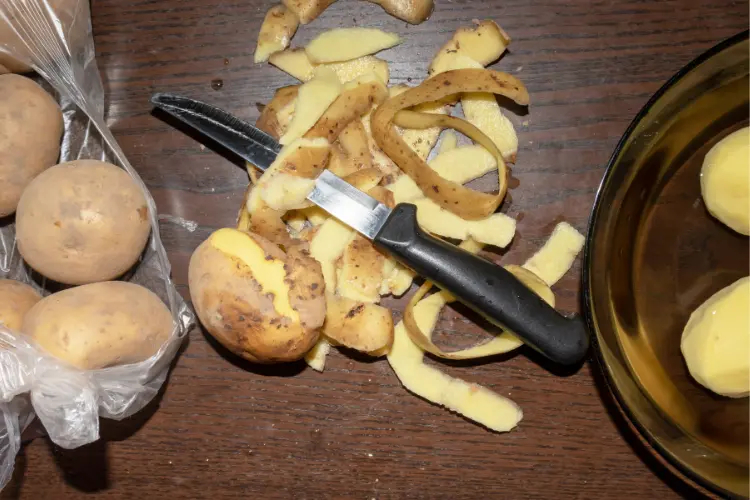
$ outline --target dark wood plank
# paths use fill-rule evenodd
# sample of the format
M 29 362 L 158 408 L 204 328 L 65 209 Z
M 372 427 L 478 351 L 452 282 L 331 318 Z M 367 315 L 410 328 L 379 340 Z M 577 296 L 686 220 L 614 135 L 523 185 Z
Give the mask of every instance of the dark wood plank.
M 525 351 L 501 362 L 445 367 L 448 373 L 484 384 L 517 400 L 526 414 L 518 429 L 508 434 L 493 434 L 405 392 L 384 360 L 364 363 L 337 352 L 331 355 L 325 373 L 318 374 L 300 364 L 278 367 L 254 367 L 228 355 L 196 329 L 159 398 L 143 412 L 123 423 L 103 422 L 103 441 L 77 450 L 63 451 L 39 439 L 27 447 L 18 461 L 19 474 L 2 496 L 33 499 L 82 497 L 92 491 L 97 498 L 481 498 L 625 498 L 636 495 L 667 499 L 689 494 L 684 485 L 648 454 L 618 414 L 595 367 L 587 365 L 577 373 L 558 377 L 547 372 Z M 515 117 L 521 145 L 514 175 L 520 182 L 506 211 L 520 218 L 517 237 L 504 260 L 517 263 L 536 249 L 560 218 L 585 231 L 594 194 L 611 151 L 635 113 L 667 78 L 705 49 L 747 27 L 747 2 L 683 0 L 660 1 L 520 0 L 439 0 L 430 21 L 410 27 L 369 3 L 341 0 L 310 25 L 301 27 L 293 43 L 299 46 L 321 31 L 338 26 L 361 25 L 381 27 L 404 35 L 404 44 L 382 55 L 392 63 L 392 83 L 419 81 L 435 51 L 456 28 L 482 17 L 495 19 L 514 38 L 510 50 L 495 67 L 520 76 L 530 89 L 532 103 L 527 116 Z M 187 296 L 186 267 L 191 251 L 215 228 L 232 224 L 248 179 L 244 171 L 151 115 L 147 97 L 154 91 L 169 90 L 212 102 L 250 120 L 258 116 L 255 103 L 269 100 L 275 88 L 293 80 L 269 65 L 252 65 L 255 38 L 269 1 L 229 0 L 98 0 L 92 5 L 98 58 L 108 91 L 109 123 L 127 155 L 152 190 L 160 212 L 199 224 L 194 231 L 166 219 L 161 227 L 181 292 Z M 578 311 L 579 263 L 556 288 L 562 310 Z M 441 319 L 440 334 L 479 331 L 455 312 Z M 220 91 L 211 89 L 215 78 L 224 81 Z

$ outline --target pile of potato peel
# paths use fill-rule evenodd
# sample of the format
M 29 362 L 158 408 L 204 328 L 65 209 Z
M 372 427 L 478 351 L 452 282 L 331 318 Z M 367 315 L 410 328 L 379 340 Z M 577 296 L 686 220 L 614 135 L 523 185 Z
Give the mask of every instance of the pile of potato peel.
M 255 362 L 272 363 L 304 359 L 315 370 L 322 371 L 331 345 L 355 349 L 371 356 L 386 356 L 403 385 L 410 391 L 495 431 L 511 431 L 523 416 L 517 404 L 484 387 L 456 379 L 423 362 L 424 352 L 448 359 L 470 359 L 508 352 L 522 345 L 511 333 L 504 333 L 481 345 L 448 353 L 431 342 L 432 331 L 443 307 L 454 299 L 442 290 L 427 296 L 433 285 L 425 282 L 407 304 L 402 321 L 394 325 L 391 311 L 378 303 L 383 295 L 401 296 L 410 289 L 414 274 L 377 250 L 369 241 L 306 200 L 319 174 L 326 168 L 389 207 L 405 202 L 416 204 L 420 227 L 438 236 L 459 240 L 464 249 L 477 253 L 486 245 L 507 247 L 515 232 L 515 220 L 497 211 L 506 194 L 510 163 L 515 163 L 519 141 L 512 124 L 499 107 L 494 95 L 502 95 L 525 107 L 530 97 L 521 80 L 505 73 L 484 68 L 501 57 L 511 39 L 494 21 L 486 20 L 456 31 L 431 61 L 428 77 L 416 87 L 388 86 L 389 64 L 373 54 L 401 42 L 398 36 L 368 28 L 341 28 L 322 33 L 302 49 L 288 49 L 293 33 L 288 20 L 300 15 L 287 2 L 270 10 L 259 35 L 256 61 L 266 60 L 302 82 L 279 89 L 262 111 L 256 125 L 284 145 L 274 164 L 261 175 L 249 164 L 250 183 L 235 229 L 217 230 L 196 251 L 190 263 L 190 288 L 197 314 L 209 332 L 234 353 Z M 571 225 L 560 222 L 546 244 L 522 266 L 505 267 L 554 307 L 554 296 L 550 287 L 568 271 L 583 245 L 583 238 Z M 484 193 L 465 187 L 466 183 L 495 171 L 499 187 L 496 193 Z M 451 128 L 457 130 L 475 144 L 461 145 Z M 464 118 L 451 115 L 459 100 Z

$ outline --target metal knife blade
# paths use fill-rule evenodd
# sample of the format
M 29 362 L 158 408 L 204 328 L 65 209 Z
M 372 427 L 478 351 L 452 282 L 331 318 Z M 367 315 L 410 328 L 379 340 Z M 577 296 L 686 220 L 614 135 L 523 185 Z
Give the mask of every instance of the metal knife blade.
M 275 139 L 257 128 L 212 105 L 185 97 L 166 93 L 157 93 L 152 96 L 151 101 L 153 105 L 212 139 L 262 170 L 266 170 L 276 158 L 282 147 Z M 315 187 L 306 199 L 319 206 L 338 219 L 372 240 L 382 228 L 391 212 L 389 208 L 325 169 L 316 181 Z
M 272 164 L 282 147 L 275 139 L 264 132 L 221 109 L 183 96 L 165 93 L 157 93 L 152 96 L 151 101 L 153 105 L 205 135 L 235 153 L 261 170 L 265 171 Z

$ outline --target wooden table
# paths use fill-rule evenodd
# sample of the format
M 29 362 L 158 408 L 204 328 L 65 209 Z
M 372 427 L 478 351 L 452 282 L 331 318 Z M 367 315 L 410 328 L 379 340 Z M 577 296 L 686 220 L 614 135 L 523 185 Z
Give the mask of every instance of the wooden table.
M 75 451 L 62 450 L 39 438 L 27 446 L 17 462 L 18 473 L 2 497 L 36 499 L 80 498 L 91 492 L 102 498 L 596 498 L 669 498 L 690 494 L 685 485 L 650 456 L 614 410 L 597 367 L 589 363 L 575 374 L 551 375 L 527 351 L 500 362 L 445 367 L 446 372 L 484 384 L 516 401 L 526 414 L 517 430 L 497 435 L 407 393 L 384 360 L 364 361 L 335 351 L 322 375 L 299 364 L 271 367 L 253 366 L 227 354 L 199 329 L 194 329 L 165 389 L 148 408 L 124 423 L 103 423 L 103 440 Z M 584 232 L 595 192 L 614 146 L 636 112 L 667 78 L 690 60 L 719 41 L 748 27 L 746 1 L 548 0 L 510 0 L 500 1 L 438 0 L 432 19 L 418 26 L 405 25 L 370 3 L 341 0 L 310 25 L 301 27 L 293 43 L 299 47 L 317 33 L 335 26 L 377 26 L 403 35 L 404 44 L 382 55 L 392 63 L 392 84 L 420 81 L 433 54 L 455 29 L 477 18 L 495 19 L 514 39 L 509 51 L 495 67 L 521 77 L 530 90 L 532 104 L 527 115 L 514 118 L 520 138 L 519 160 L 512 174 L 521 181 L 503 210 L 519 219 L 517 237 L 502 262 L 519 262 L 540 246 L 556 222 L 565 219 Z M 252 64 L 255 38 L 270 0 L 96 0 L 92 9 L 98 60 L 108 91 L 109 123 L 127 155 L 150 188 L 161 212 L 199 224 L 195 231 L 165 219 L 160 229 L 172 260 L 175 281 L 187 298 L 186 271 L 191 251 L 216 228 L 233 224 L 248 178 L 242 169 L 152 116 L 148 98 L 153 91 L 175 91 L 217 104 L 249 120 L 257 117 L 256 103 L 269 101 L 274 89 L 294 81 L 273 66 Z M 578 311 L 580 263 L 555 289 L 561 310 Z M 446 314 L 440 326 L 442 334 L 474 328 L 457 314 Z M 224 82 L 220 90 L 211 88 L 215 79 Z

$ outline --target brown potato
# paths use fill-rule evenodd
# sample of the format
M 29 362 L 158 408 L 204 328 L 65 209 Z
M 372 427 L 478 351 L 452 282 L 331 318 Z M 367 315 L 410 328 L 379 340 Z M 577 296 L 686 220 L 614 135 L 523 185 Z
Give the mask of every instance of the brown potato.
M 11 279 L 0 279 L 0 324 L 12 330 L 20 330 L 25 315 L 42 297 L 30 285 Z
M 151 224 L 145 196 L 141 189 L 123 169 L 98 160 L 79 160 L 64 163 L 48 169 L 32 181 L 22 195 L 16 215 L 16 238 L 19 252 L 30 266 L 48 278 L 67 284 L 82 284 L 109 280 L 120 276 L 133 266 L 139 258 L 148 240 Z
M 325 285 L 320 266 L 307 252 L 304 246 L 291 246 L 286 253 L 271 242 L 256 234 L 225 228 L 215 232 L 195 250 L 189 263 L 189 287 L 194 308 L 207 331 L 232 352 L 251 361 L 263 363 L 285 362 L 300 359 L 319 339 L 319 329 L 325 320 Z
M 63 131 L 63 118 L 60 108 L 51 96 L 32 80 L 22 76 L 11 74 L 0 75 L 0 218 L 9 215 L 15 211 L 22 193 L 31 180 L 44 170 L 56 164 L 60 151 L 60 142 Z
M 68 289 L 51 295 L 41 300 L 29 310 L 24 319 L 21 331 L 30 337 L 49 354 L 79 369 L 97 369 L 143 361 L 154 355 L 169 338 L 174 327 L 171 313 L 158 296 L 146 288 L 129 282 L 110 281 L 90 284 Z

